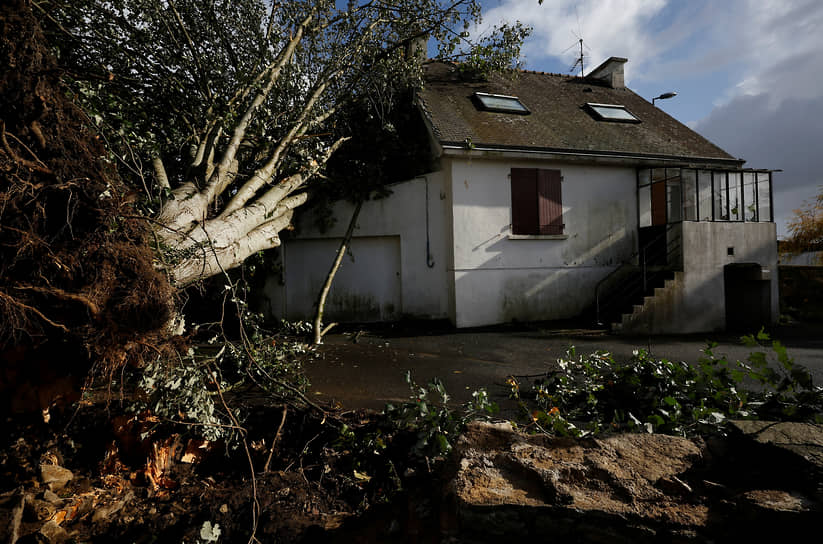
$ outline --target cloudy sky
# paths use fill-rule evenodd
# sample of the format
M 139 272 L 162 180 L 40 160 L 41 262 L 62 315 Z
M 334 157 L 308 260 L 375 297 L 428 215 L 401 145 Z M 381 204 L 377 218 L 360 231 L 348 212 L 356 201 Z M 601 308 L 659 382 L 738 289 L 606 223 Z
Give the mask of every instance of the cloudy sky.
M 775 204 L 779 235 L 784 235 L 790 212 L 815 195 L 823 180 L 812 162 L 815 156 L 823 156 L 823 1 L 811 0 L 546 0 L 539 6 L 537 0 L 483 0 L 485 25 L 520 19 L 533 27 L 533 34 L 524 47 L 525 69 L 568 73 L 579 53 L 578 37 L 583 37 L 586 72 L 610 56 L 628 57 L 626 68 L 627 85 L 647 99 L 672 90 L 679 94 L 673 99 L 656 102 L 662 109 L 693 128 L 735 156 L 748 160 L 745 166 L 785 170 L 775 174 Z

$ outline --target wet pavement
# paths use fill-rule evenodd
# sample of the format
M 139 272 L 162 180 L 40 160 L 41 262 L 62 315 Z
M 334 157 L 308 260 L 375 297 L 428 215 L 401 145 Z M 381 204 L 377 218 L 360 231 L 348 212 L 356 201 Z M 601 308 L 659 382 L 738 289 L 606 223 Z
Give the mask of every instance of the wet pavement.
M 363 408 L 382 409 L 386 403 L 407 400 L 410 392 L 404 380 L 405 371 L 410 370 L 416 382 L 422 385 L 435 377 L 440 378 L 456 402 L 466 402 L 474 390 L 485 388 L 493 400 L 510 409 L 514 405 L 508 398 L 509 388 L 505 384 L 507 378 L 513 375 L 524 381 L 556 368 L 556 361 L 573 345 L 580 354 L 603 350 L 610 352 L 618 359 L 628 359 L 636 348 L 647 349 L 654 357 L 691 362 L 700 358 L 709 341 L 717 342 L 714 353 L 743 361 L 751 350 L 740 343 L 740 335 L 725 333 L 656 337 L 627 337 L 608 334 L 604 331 L 562 327 L 504 327 L 476 330 L 460 330 L 441 327 L 434 330 L 417 327 L 386 327 L 357 330 L 329 335 L 319 349 L 319 356 L 306 364 L 306 370 L 312 385 L 310 391 L 315 400 L 332 402 L 348 409 Z M 817 384 L 823 383 L 823 323 L 777 327 L 771 335 L 785 343 L 795 361 L 810 368 Z

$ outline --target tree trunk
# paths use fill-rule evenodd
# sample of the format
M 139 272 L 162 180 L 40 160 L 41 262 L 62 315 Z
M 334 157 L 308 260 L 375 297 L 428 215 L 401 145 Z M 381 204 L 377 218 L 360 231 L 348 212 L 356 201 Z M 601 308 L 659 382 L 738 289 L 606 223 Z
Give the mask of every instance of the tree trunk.
M 337 271 L 347 250 L 364 200 L 359 200 L 353 213 L 348 227 L 337 253 L 334 261 L 330 269 L 325 282 L 319 294 L 317 305 L 317 310 L 314 322 L 314 338 L 313 343 L 318 346 L 322 341 L 322 337 L 336 324 L 331 324 L 322 329 L 322 321 L 326 299 Z

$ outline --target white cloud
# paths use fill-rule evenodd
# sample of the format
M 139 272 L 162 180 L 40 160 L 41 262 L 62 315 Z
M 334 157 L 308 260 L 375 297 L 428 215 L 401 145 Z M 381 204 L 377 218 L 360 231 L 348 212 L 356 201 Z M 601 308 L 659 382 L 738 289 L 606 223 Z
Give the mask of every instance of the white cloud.
M 760 3 L 750 0 L 748 6 L 752 21 L 750 59 L 752 73 L 740 86 L 741 92 L 747 94 L 769 93 L 778 102 L 789 98 L 809 99 L 820 95 L 821 70 L 823 63 L 823 4 L 817 0 Z
M 534 67 L 547 59 L 558 59 L 568 66 L 573 64 L 578 54 L 577 36 L 581 36 L 586 46 L 587 67 L 592 68 L 610 56 L 623 56 L 630 59 L 627 69 L 627 80 L 665 81 L 675 76 L 698 78 L 721 71 L 735 79 L 719 83 L 724 87 L 715 89 L 715 103 L 723 103 L 736 96 L 769 92 L 777 102 L 787 98 L 809 98 L 817 96 L 823 60 L 823 3 L 818 0 L 744 0 L 672 2 L 668 0 L 547 0 L 540 6 L 536 0 L 487 0 L 484 15 L 484 29 L 500 22 L 519 20 L 533 27 L 533 35 L 523 47 L 528 66 Z
M 501 22 L 519 20 L 533 27 L 533 34 L 523 50 L 530 67 L 547 57 L 557 57 L 572 65 L 579 54 L 577 36 L 583 37 L 584 41 L 587 71 L 610 56 L 623 56 L 632 59 L 650 57 L 649 53 L 659 48 L 647 28 L 650 20 L 666 6 L 666 0 L 639 0 L 633 1 L 609 0 L 547 0 L 539 7 L 536 0 L 503 0 L 496 6 L 489 2 L 492 7 L 484 12 L 484 23 L 490 26 Z M 634 65 L 626 70 L 638 69 Z

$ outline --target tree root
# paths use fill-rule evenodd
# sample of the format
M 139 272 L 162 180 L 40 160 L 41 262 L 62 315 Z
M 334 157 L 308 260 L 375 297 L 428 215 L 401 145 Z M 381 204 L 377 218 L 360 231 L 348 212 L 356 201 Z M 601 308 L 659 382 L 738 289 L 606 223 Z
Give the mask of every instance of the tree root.
M 263 474 L 268 472 L 273 453 L 277 443 L 281 435 L 285 422 L 287 414 L 287 409 L 288 405 L 284 403 L 282 413 L 281 420 L 275 435 L 272 441 L 268 456 L 263 468 Z
M 41 312 L 37 309 L 33 307 L 18 301 L 12 297 L 0 291 L 0 299 L 14 306 L 33 313 L 38 316 L 51 326 L 58 328 L 67 333 L 70 331 L 65 325 L 55 322 L 48 318 Z
M 47 167 L 36 155 L 31 149 L 11 133 L 7 133 L 4 120 L 0 119 L 0 142 L 8 155 L 16 162 L 32 170 L 50 175 L 54 173 Z M 30 161 L 21 157 L 14 152 L 8 142 L 7 135 L 12 137 L 34 157 L 37 162 Z
M 44 287 L 28 285 L 24 285 L 20 286 L 15 286 L 15 289 L 22 290 L 28 290 L 47 295 L 51 295 L 66 301 L 78 302 L 85 306 L 95 318 L 99 316 L 100 312 L 100 308 L 95 303 L 85 296 L 74 293 L 70 293 L 61 289 L 53 287 Z

